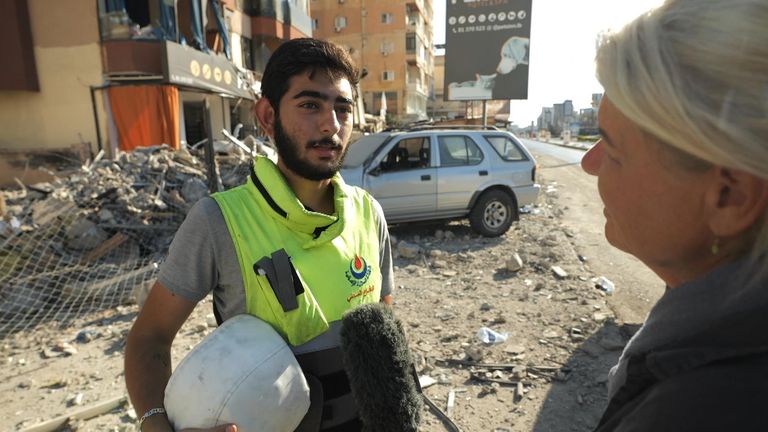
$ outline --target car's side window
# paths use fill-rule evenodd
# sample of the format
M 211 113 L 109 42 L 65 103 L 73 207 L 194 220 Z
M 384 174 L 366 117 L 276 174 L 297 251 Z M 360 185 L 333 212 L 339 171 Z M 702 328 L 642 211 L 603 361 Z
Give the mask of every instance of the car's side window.
M 444 167 L 449 166 L 457 166 L 476 165 L 482 162 L 484 156 L 476 143 L 466 136 L 438 136 L 438 145 L 440 156 L 440 165 Z
M 526 156 L 522 153 L 517 144 L 510 138 L 505 136 L 499 136 L 485 135 L 484 137 L 499 155 L 503 159 L 507 161 L 514 161 L 527 160 Z
M 380 167 L 383 172 L 391 172 L 430 167 L 431 164 L 430 145 L 429 137 L 415 137 L 400 140 L 388 153 L 386 157 L 381 161 Z

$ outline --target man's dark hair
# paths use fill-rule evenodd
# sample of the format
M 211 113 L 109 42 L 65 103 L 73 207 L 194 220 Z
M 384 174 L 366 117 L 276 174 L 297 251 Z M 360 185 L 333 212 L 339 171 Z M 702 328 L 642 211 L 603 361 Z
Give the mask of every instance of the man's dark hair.
M 356 86 L 359 81 L 359 71 L 346 51 L 341 47 L 330 42 L 311 38 L 301 38 L 287 41 L 278 47 L 269 59 L 262 77 L 262 94 L 271 104 L 273 108 L 277 110 L 281 99 L 288 89 L 290 77 L 309 71 L 311 80 L 317 72 L 325 74 L 334 80 L 346 78 L 352 86 L 353 94 L 356 98 Z

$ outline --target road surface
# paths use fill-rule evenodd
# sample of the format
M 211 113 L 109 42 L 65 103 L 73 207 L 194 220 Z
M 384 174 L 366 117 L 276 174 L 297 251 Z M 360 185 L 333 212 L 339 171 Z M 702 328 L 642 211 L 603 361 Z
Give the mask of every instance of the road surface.
M 585 151 L 583 150 L 540 142 L 526 139 L 520 139 L 528 149 L 536 154 L 542 154 L 551 156 L 566 163 L 579 164 Z

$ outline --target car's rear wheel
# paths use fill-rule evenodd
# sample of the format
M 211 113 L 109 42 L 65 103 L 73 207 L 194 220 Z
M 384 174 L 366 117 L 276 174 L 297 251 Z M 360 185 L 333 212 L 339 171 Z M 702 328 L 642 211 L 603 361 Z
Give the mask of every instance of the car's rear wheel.
M 469 218 L 472 229 L 483 236 L 492 237 L 496 237 L 505 233 L 516 218 L 517 211 L 514 198 L 504 191 L 498 190 L 491 190 L 482 194 L 477 201 L 471 211 Z

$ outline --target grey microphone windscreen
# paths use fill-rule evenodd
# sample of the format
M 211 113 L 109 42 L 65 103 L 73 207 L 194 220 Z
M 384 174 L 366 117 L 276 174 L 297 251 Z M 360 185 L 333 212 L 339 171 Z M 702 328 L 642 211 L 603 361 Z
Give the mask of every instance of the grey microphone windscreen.
M 391 308 L 383 303 L 375 303 L 360 306 L 347 312 L 342 318 L 341 337 L 341 345 L 344 364 L 350 383 L 351 391 L 358 405 L 360 417 L 366 432 L 416 432 L 419 424 L 422 400 L 414 374 L 412 361 L 401 322 L 395 318 Z

